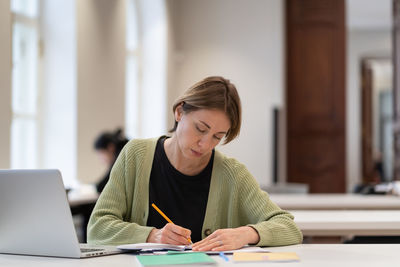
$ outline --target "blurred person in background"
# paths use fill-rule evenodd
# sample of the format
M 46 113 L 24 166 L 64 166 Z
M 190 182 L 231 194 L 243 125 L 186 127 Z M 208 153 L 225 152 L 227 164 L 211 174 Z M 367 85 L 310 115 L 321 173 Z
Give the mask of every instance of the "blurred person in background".
M 120 127 L 113 132 L 104 132 L 99 135 L 96 139 L 94 143 L 94 147 L 101 161 L 108 166 L 107 171 L 102 178 L 100 178 L 98 183 L 96 184 L 96 188 L 99 194 L 102 192 L 109 179 L 111 170 L 115 161 L 117 158 L 120 152 L 124 146 L 129 140 L 123 135 L 123 131 Z

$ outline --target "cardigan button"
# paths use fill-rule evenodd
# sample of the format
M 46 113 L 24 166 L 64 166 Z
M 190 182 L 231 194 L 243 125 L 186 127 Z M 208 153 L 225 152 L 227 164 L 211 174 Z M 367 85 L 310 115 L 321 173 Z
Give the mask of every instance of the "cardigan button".
M 204 232 L 205 235 L 208 236 L 211 234 L 211 230 L 210 229 L 206 229 Z

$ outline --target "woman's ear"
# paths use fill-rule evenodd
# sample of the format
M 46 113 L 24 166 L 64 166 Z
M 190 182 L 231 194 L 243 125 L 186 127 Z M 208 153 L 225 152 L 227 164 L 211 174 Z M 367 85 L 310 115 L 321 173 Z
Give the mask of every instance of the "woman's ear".
M 183 103 L 179 104 L 176 108 L 174 113 L 175 117 L 175 121 L 179 122 L 181 120 L 183 113 Z

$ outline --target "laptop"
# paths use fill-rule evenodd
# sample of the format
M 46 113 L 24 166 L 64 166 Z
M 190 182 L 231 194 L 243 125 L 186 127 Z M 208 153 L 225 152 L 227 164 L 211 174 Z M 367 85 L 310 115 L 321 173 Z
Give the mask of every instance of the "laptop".
M 77 237 L 74 226 L 71 212 L 67 198 L 60 171 L 48 169 L 49 170 L 0 170 L 0 253 L 30 255 L 76 258 L 81 258 L 114 254 L 120 253 L 122 251 L 113 246 L 90 246 L 86 244 L 80 244 Z

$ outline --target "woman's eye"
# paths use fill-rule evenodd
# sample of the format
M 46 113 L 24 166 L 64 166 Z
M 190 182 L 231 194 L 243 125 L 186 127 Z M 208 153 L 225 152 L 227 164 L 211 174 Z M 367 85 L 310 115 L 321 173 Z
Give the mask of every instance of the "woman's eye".
M 205 133 L 206 131 L 207 130 L 200 129 L 197 125 L 196 128 L 200 133 Z
M 214 136 L 214 138 L 220 141 L 222 138 L 218 137 L 219 136 Z

